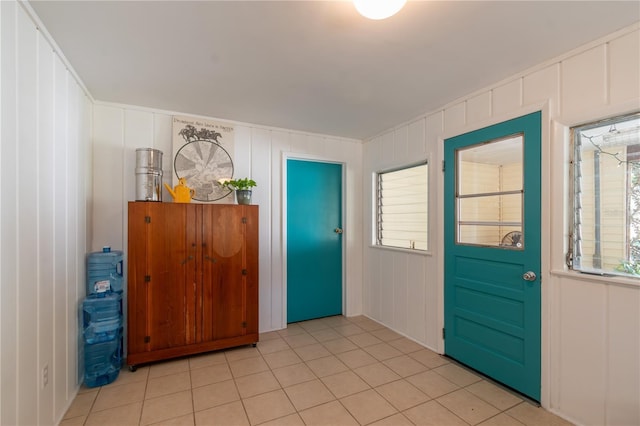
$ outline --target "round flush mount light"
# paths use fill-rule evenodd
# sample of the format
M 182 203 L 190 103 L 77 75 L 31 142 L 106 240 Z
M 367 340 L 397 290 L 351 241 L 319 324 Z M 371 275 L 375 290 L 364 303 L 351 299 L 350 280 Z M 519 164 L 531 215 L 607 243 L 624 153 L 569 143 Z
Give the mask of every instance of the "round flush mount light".
M 380 20 L 392 16 L 402 9 L 406 2 L 406 0 L 352 0 L 357 11 L 364 17 L 374 20 Z

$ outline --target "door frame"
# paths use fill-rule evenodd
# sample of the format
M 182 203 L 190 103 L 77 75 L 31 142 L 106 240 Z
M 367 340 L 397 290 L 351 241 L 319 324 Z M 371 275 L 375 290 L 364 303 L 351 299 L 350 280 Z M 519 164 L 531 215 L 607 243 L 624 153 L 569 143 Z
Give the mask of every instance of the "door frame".
M 514 111 L 462 126 L 453 130 L 444 129 L 438 137 L 437 155 L 440 165 L 444 159 L 444 141 L 449 138 L 497 124 L 535 112 L 541 111 L 541 228 L 540 279 L 541 293 L 540 312 L 541 324 L 540 328 L 541 338 L 540 346 L 541 368 L 541 383 L 540 402 L 543 407 L 548 407 L 550 400 L 550 384 L 552 380 L 550 365 L 551 360 L 550 345 L 550 316 L 557 313 L 552 311 L 553 307 L 550 303 L 550 292 L 547 285 L 550 281 L 551 271 L 551 250 L 544 250 L 551 247 L 552 235 L 551 200 L 557 201 L 562 195 L 563 188 L 553 189 L 551 185 L 552 178 L 551 161 L 551 140 L 552 122 L 550 114 L 552 108 L 548 100 L 531 104 Z M 437 202 L 439 206 L 438 210 L 437 231 L 438 250 L 442 255 L 438 264 L 438 330 L 443 329 L 445 320 L 444 303 L 445 264 L 444 247 L 445 238 L 444 229 L 444 192 L 445 188 L 444 171 L 437 175 Z M 439 354 L 444 354 L 444 338 L 440 335 L 437 349 Z M 558 144 L 565 139 L 554 130 L 554 138 Z M 563 169 L 552 173 L 562 173 L 566 174 Z M 559 342 L 553 342 L 556 349 Z
M 281 165 L 282 175 L 282 197 L 281 202 L 282 220 L 281 224 L 282 240 L 282 276 L 283 280 L 282 287 L 282 325 L 287 326 L 287 304 L 288 288 L 287 265 L 287 199 L 288 195 L 287 190 L 287 160 L 293 160 L 337 164 L 341 166 L 341 215 L 342 228 L 344 232 L 341 241 L 341 248 L 342 266 L 341 277 L 342 307 L 343 315 L 346 315 L 346 299 L 347 295 L 346 288 L 346 241 L 348 230 L 346 224 L 346 162 L 325 157 L 309 154 L 289 152 L 283 152 Z

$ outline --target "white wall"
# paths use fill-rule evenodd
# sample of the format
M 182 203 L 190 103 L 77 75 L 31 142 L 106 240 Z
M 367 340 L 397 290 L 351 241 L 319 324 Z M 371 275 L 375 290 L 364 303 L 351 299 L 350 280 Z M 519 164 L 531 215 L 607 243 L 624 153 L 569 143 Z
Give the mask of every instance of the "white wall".
M 346 300 L 346 315 L 361 314 L 362 260 L 361 203 L 360 196 L 362 184 L 361 179 L 362 145 L 359 141 L 271 128 L 243 123 L 229 122 L 235 126 L 234 175 L 238 177 L 249 176 L 259 183 L 253 192 L 253 204 L 260 205 L 260 224 L 259 322 L 261 333 L 286 327 L 284 320 L 286 289 L 283 279 L 282 196 L 282 169 L 283 155 L 330 160 L 345 163 L 346 204 L 345 208 Z M 99 250 L 104 244 L 127 251 L 127 202 L 135 200 L 135 149 L 143 146 L 163 150 L 163 179 L 171 185 L 173 161 L 171 135 L 172 113 L 129 106 L 96 103 L 93 110 L 94 130 L 94 184 L 93 231 L 92 250 Z M 162 199 L 166 202 L 172 200 L 165 191 Z
M 91 102 L 52 46 L 46 33 L 30 18 L 29 7 L 12 1 L 1 1 L 0 6 L 0 133 L 0 348 L 0 424 L 48 425 L 59 422 L 75 395 L 80 383 L 78 335 L 78 303 L 84 296 L 85 253 L 89 237 L 88 204 L 90 197 L 90 130 Z M 42 371 L 48 366 L 48 384 L 43 386 Z
M 444 188 L 440 165 L 443 158 L 443 139 L 537 110 L 543 109 L 543 195 L 542 276 L 542 359 L 542 405 L 577 424 L 640 425 L 640 283 L 627 279 L 595 278 L 568 271 L 563 267 L 567 230 L 566 183 L 568 174 L 567 127 L 574 125 L 640 109 L 640 32 L 637 24 L 468 96 L 392 129 L 368 141 L 363 152 L 365 226 L 364 233 L 364 314 L 442 353 L 444 345 L 440 333 L 443 323 L 443 240 L 442 195 Z M 372 223 L 372 189 L 370 175 L 378 170 L 413 162 L 421 156 L 431 159 L 430 235 L 439 235 L 428 256 L 371 247 Z

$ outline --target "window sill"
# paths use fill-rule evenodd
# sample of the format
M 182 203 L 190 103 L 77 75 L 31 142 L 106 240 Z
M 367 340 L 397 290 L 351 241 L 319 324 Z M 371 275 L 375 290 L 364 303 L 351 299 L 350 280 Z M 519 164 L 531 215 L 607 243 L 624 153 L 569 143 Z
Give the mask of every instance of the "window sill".
M 562 278 L 568 278 L 576 280 L 609 285 L 613 285 L 632 288 L 640 288 L 640 279 L 637 279 L 619 276 L 603 276 L 595 274 L 590 274 L 572 270 L 559 270 L 555 269 L 550 272 L 551 276 L 556 276 Z
M 369 245 L 370 248 L 375 249 L 388 251 L 405 253 L 409 254 L 425 256 L 432 256 L 432 252 L 427 250 L 428 251 L 413 249 L 411 249 L 392 247 L 376 245 Z

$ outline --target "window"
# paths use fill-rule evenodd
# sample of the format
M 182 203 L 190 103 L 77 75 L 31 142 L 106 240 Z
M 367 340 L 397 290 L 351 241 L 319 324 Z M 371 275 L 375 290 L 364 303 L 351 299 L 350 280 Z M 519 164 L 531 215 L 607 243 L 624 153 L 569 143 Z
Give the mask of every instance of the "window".
M 427 250 L 428 238 L 428 165 L 425 163 L 397 170 L 377 173 L 377 225 L 376 244 L 382 246 L 420 250 Z
M 573 205 L 572 220 L 573 226 L 571 252 L 568 257 L 569 264 L 573 269 L 590 273 L 623 275 L 640 277 L 640 112 L 632 115 L 624 116 L 572 128 L 573 150 Z

